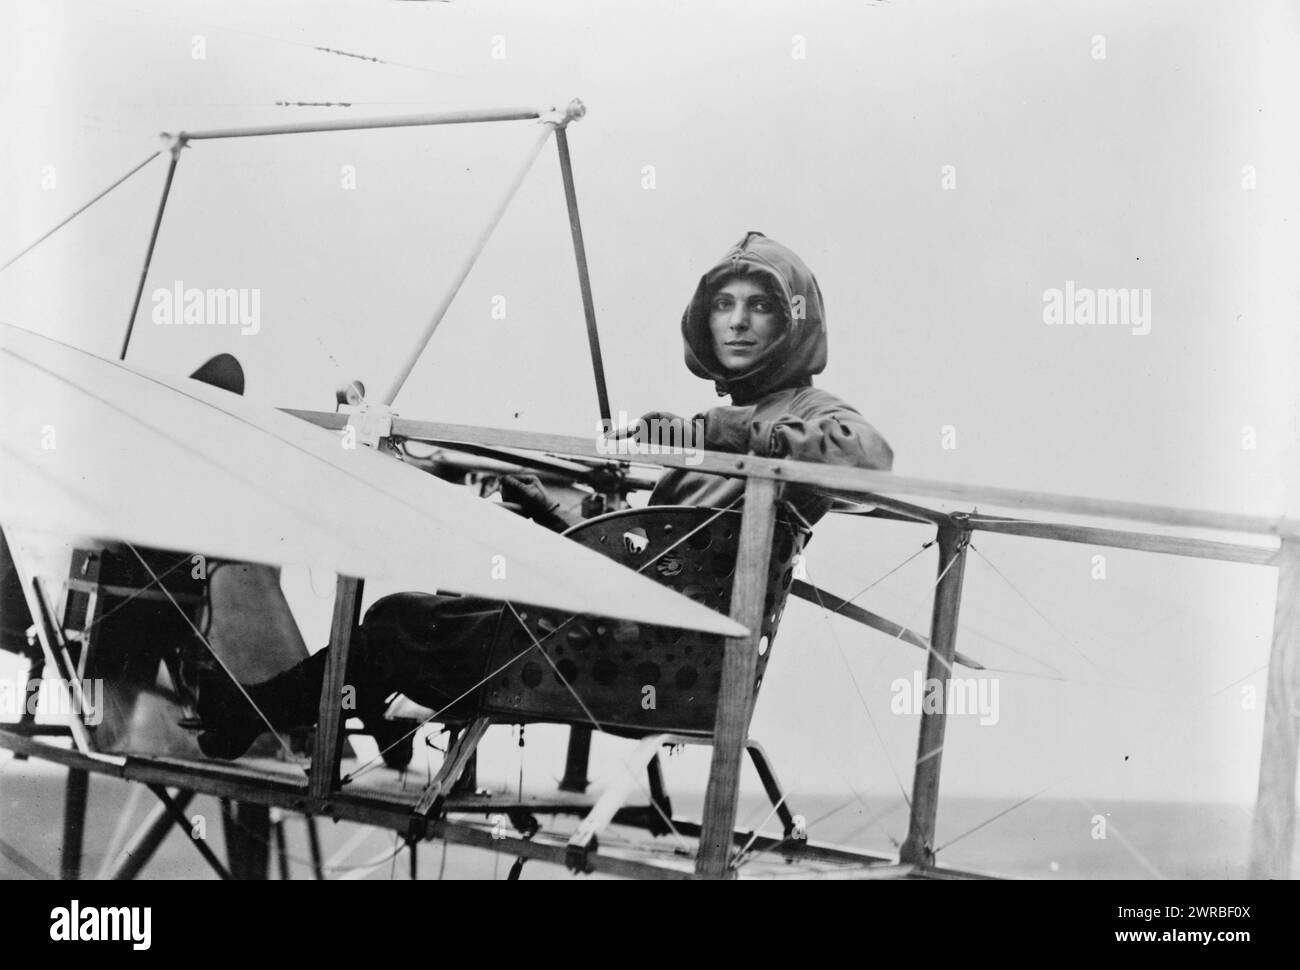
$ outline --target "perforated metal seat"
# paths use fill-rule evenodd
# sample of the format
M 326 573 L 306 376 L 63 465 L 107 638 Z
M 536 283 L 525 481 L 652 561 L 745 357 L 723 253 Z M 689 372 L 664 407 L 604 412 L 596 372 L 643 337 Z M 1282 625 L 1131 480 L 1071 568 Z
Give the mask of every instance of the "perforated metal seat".
M 636 736 L 659 732 L 709 736 L 713 731 L 721 675 L 723 640 L 717 636 L 594 616 L 571 617 L 552 610 L 520 608 L 521 625 L 507 610 L 493 642 L 488 671 L 524 654 L 483 687 L 481 713 L 495 720 L 552 722 L 591 725 L 593 717 L 603 729 Z M 723 613 L 729 612 L 742 513 L 687 506 L 655 506 L 614 512 L 585 521 L 565 533 L 567 537 Z M 807 532 L 779 519 L 775 530 L 754 690 L 759 689 L 792 581 L 794 561 L 807 539 Z M 535 637 L 547 657 L 531 649 Z

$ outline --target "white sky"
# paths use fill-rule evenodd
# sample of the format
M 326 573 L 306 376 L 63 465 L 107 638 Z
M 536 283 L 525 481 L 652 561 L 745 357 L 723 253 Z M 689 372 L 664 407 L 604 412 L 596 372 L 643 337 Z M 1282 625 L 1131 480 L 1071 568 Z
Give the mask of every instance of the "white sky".
M 794 247 L 817 273 L 829 311 L 830 367 L 818 383 L 856 405 L 892 442 L 900 474 L 1259 514 L 1300 516 L 1297 338 L 1297 13 L 1289 4 L 1097 3 L 278 3 L 55 0 L 0 6 L 4 138 L 0 164 L 0 255 L 6 258 L 156 148 L 158 131 L 584 99 L 590 114 L 569 132 L 614 410 L 696 412 L 716 399 L 682 364 L 677 320 L 700 272 L 749 228 Z M 401 361 L 533 136 L 529 123 L 196 143 L 183 155 L 149 284 L 261 289 L 262 332 L 151 326 L 147 291 L 130 359 L 180 373 L 222 350 L 244 361 L 251 395 L 275 404 L 329 409 L 339 379 L 358 377 L 379 390 Z M 1108 551 L 1106 580 L 1091 579 L 1095 549 L 986 536 L 975 543 L 1050 621 L 1050 626 L 977 557 L 970 563 L 959 648 L 995 667 L 1064 675 L 1068 682 L 1004 674 L 997 726 L 951 718 L 944 791 L 1016 797 L 1042 789 L 1108 798 L 1252 799 L 1256 780 L 1274 576 L 1265 569 Z M 548 151 L 531 174 L 397 404 L 407 416 L 588 435 L 597 415 L 556 160 Z M 793 789 L 892 793 L 915 755 L 915 718 L 889 714 L 889 683 L 920 665 L 920 653 L 799 605 L 788 612 L 754 726 Z M 112 355 L 119 345 L 165 167 L 160 160 L 0 277 L 0 318 Z M 919 528 L 831 521 L 821 526 L 808 563 L 815 582 L 847 596 L 894 566 L 925 541 Z M 1152 329 L 1045 327 L 1042 294 L 1070 280 L 1082 287 L 1151 289 Z M 870 592 L 863 605 L 925 630 L 933 552 Z M 327 608 L 301 576 L 288 579 L 311 643 L 323 641 Z M 277 101 L 352 101 L 352 109 L 275 107 Z M 378 57 L 387 65 L 323 53 L 316 45 Z M 944 165 L 956 166 L 956 189 L 940 188 Z M 340 187 L 345 165 L 356 166 L 356 190 Z M 506 320 L 489 315 L 496 295 L 507 298 Z M 1243 707 L 1241 686 L 1258 691 L 1258 707 Z M 806 59 L 792 57 L 794 35 L 806 39 Z M 940 447 L 949 424 L 958 447 Z

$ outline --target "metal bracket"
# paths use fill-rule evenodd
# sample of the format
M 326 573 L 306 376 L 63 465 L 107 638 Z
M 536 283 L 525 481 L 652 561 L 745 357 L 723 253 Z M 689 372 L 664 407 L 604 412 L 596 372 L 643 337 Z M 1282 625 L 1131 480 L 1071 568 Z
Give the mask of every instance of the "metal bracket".
M 382 440 L 391 437 L 394 413 L 387 405 L 366 402 L 362 402 L 349 417 L 347 427 L 353 430 L 359 443 L 369 448 L 378 448 Z
M 189 136 L 184 132 L 174 134 L 167 132 L 160 132 L 159 137 L 167 143 L 166 148 L 172 154 L 173 158 L 177 158 L 181 150 L 189 146 Z
M 571 122 L 579 120 L 586 115 L 586 107 L 580 99 L 574 98 L 562 109 L 554 107 L 539 110 L 539 123 L 549 125 L 555 128 L 566 128 Z

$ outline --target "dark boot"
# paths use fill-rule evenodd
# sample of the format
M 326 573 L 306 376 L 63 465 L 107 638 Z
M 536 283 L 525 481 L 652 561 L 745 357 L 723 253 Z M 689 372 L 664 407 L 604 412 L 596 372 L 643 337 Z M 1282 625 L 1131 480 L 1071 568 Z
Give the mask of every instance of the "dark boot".
M 219 670 L 201 682 L 197 710 L 206 729 L 197 737 L 200 748 L 208 757 L 232 760 L 243 755 L 266 729 L 266 724 L 224 672 Z M 277 730 L 311 725 L 317 721 L 328 652 L 323 649 L 285 672 L 259 685 L 242 685 L 252 701 Z M 348 683 L 355 689 L 356 714 L 378 743 L 386 766 L 404 770 L 412 760 L 414 733 L 407 724 L 383 718 L 392 692 L 382 682 L 382 675 L 364 662 L 365 650 L 354 652 Z
M 218 669 L 200 680 L 197 705 L 199 716 L 206 729 L 198 737 L 199 748 L 209 757 L 231 760 L 244 754 L 267 728 L 266 723 L 224 671 Z M 292 668 L 261 684 L 242 685 L 243 690 L 277 730 L 313 724 L 317 719 L 320 695 L 327 657 L 326 651 L 319 651 Z
M 355 662 L 350 665 L 350 682 L 355 689 L 356 705 L 355 715 L 362 721 L 365 729 L 376 741 L 385 765 L 396 770 L 405 770 L 413 759 L 414 731 L 416 725 L 404 720 L 389 720 L 385 717 L 392 695 L 398 691 L 388 683 L 386 672 L 366 662 L 366 653 L 358 651 Z

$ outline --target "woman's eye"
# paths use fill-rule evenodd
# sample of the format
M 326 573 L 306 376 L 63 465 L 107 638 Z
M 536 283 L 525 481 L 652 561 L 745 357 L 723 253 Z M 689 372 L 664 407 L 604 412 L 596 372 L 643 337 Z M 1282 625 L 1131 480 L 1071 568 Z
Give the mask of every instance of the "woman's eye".
M 723 310 L 730 309 L 732 305 L 731 300 L 724 298 L 718 298 L 713 301 L 713 308 L 716 310 Z
M 764 299 L 762 300 L 757 300 L 751 303 L 751 307 L 754 311 L 762 313 L 769 313 L 773 312 L 774 305 L 771 300 Z

